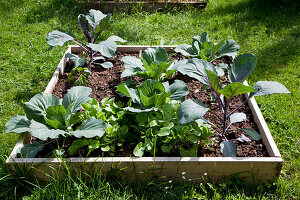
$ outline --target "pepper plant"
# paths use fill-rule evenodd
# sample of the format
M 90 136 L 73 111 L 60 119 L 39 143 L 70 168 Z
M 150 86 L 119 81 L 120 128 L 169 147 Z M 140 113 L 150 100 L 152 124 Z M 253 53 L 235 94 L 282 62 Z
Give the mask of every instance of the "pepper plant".
M 100 65 L 105 68 L 110 68 L 114 65 L 110 62 L 106 62 L 100 63 L 97 61 L 103 61 L 105 57 L 113 57 L 116 51 L 117 47 L 116 42 L 127 42 L 121 38 L 117 36 L 111 36 L 106 40 L 96 43 L 104 29 L 108 26 L 111 18 L 111 14 L 104 14 L 100 11 L 91 9 L 87 15 L 81 14 L 78 17 L 78 24 L 86 38 L 87 42 L 83 42 L 75 38 L 69 34 L 56 30 L 49 33 L 47 37 L 47 43 L 52 47 L 57 46 L 63 46 L 66 42 L 71 41 L 80 46 L 84 51 L 87 56 L 88 62 L 87 66 L 89 69 L 91 64 L 96 64 Z M 74 58 L 74 62 L 77 63 L 77 67 L 82 67 L 85 63 L 85 58 L 81 58 L 77 56 L 73 56 Z M 96 56 L 99 52 L 102 56 Z
M 257 63 L 256 57 L 252 54 L 245 53 L 238 56 L 234 59 L 232 65 L 229 66 L 228 71 L 228 77 L 231 84 L 224 84 L 217 75 L 216 67 L 209 62 L 196 58 L 189 60 L 180 61 L 181 65 L 178 67 L 178 71 L 191 77 L 196 79 L 205 85 L 207 85 L 222 112 L 222 131 L 221 135 L 223 139 L 221 143 L 221 151 L 224 156 L 236 156 L 237 152 L 236 145 L 226 137 L 226 133 L 227 133 L 231 124 L 243 121 L 247 116 L 243 113 L 235 113 L 242 105 L 246 104 L 249 99 L 256 96 L 278 93 L 289 93 L 286 87 L 280 83 L 273 81 L 258 81 L 252 86 L 250 86 L 243 84 L 244 80 L 252 73 Z M 207 108 L 200 102 L 196 100 L 187 100 L 181 104 L 178 113 L 178 119 L 182 125 L 203 117 L 207 111 Z M 229 106 L 235 96 L 250 93 L 249 97 L 242 103 L 232 110 L 229 110 Z M 254 140 L 259 140 L 260 136 L 254 129 L 240 129 Z M 245 142 L 249 141 L 249 139 L 243 135 L 236 140 Z M 228 119 L 230 119 L 230 123 L 228 124 Z

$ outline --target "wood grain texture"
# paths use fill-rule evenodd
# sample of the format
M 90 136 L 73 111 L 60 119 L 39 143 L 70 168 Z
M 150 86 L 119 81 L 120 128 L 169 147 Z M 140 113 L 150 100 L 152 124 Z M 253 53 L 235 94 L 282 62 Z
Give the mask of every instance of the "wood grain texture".
M 76 174 L 81 170 L 91 173 L 107 173 L 110 169 L 115 169 L 121 173 L 124 177 L 133 179 L 137 178 L 147 180 L 153 177 L 161 177 L 166 180 L 174 180 L 185 181 L 190 179 L 197 182 L 204 182 L 209 181 L 218 182 L 238 173 L 242 179 L 251 183 L 266 182 L 272 179 L 278 178 L 282 165 L 283 161 L 265 121 L 254 98 L 252 98 L 248 103 L 250 107 L 256 123 L 257 123 L 263 142 L 266 147 L 270 157 L 252 157 L 248 158 L 240 157 L 155 157 L 146 157 L 138 158 L 134 157 L 78 158 L 70 158 L 63 160 L 55 158 L 48 159 L 44 158 L 17 158 L 17 154 L 24 143 L 28 143 L 29 134 L 22 134 L 9 157 L 6 161 L 7 166 L 14 171 L 16 166 L 26 167 L 32 170 L 32 174 L 41 180 L 45 180 L 54 175 L 59 176 L 64 176 L 64 166 L 63 162 L 66 162 L 71 168 L 72 173 Z M 60 63 L 47 87 L 46 92 L 51 92 L 55 86 L 59 74 L 63 72 L 64 67 L 67 60 L 63 58 Z M 118 46 L 118 52 L 138 52 L 145 49 L 150 46 Z M 70 45 L 66 53 L 70 52 L 75 53 L 80 51 L 80 47 Z M 167 46 L 165 50 L 169 50 L 176 46 Z

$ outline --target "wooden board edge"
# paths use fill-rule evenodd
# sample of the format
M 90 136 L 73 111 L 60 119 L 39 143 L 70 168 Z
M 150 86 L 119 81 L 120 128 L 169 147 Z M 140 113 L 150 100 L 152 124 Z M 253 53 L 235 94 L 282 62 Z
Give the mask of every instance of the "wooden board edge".
M 19 152 L 21 150 L 19 149 L 23 147 L 28 133 L 24 133 L 20 135 L 12 151 L 6 160 L 6 164 L 14 163 L 12 162 L 14 161 L 12 160 L 17 159 L 17 155 Z
M 254 119 L 254 120 L 257 125 L 263 142 L 266 147 L 267 151 L 271 157 L 280 157 L 281 159 L 281 155 L 277 146 L 273 138 L 271 133 L 265 120 L 254 97 L 253 97 L 248 100 L 248 104 L 252 112 Z M 245 94 L 246 99 L 249 98 L 249 94 Z M 246 80 L 243 84 L 248 85 L 247 81 Z
M 67 53 L 71 53 L 71 47 L 68 47 L 67 51 L 64 54 L 58 65 L 58 66 L 55 71 L 44 92 L 45 93 L 52 93 L 58 80 L 59 76 L 59 75 L 63 74 L 64 68 L 66 64 L 67 60 L 65 57 L 65 56 Z

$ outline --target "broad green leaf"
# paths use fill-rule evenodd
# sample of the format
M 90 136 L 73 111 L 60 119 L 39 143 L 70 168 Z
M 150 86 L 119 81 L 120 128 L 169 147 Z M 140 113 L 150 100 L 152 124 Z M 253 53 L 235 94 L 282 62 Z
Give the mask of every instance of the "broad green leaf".
M 208 84 L 207 73 L 207 71 L 211 71 L 216 74 L 217 74 L 217 72 L 214 66 L 210 63 L 200 59 L 194 58 L 190 60 L 185 64 L 182 62 L 181 61 L 182 65 L 178 66 L 177 70 L 181 73 L 189 76 L 196 79 L 205 84 Z
M 87 139 L 78 139 L 74 141 L 73 141 L 71 145 L 68 149 L 68 150 L 71 156 L 72 155 L 73 155 L 77 153 L 79 149 L 85 146 L 89 146 L 94 148 L 90 148 L 88 149 L 94 150 L 100 147 L 100 142 L 99 140 Z
M 37 122 L 33 120 L 31 120 L 30 129 L 30 134 L 35 137 L 43 141 L 47 140 L 49 138 L 53 139 L 57 139 L 60 135 L 65 136 L 66 134 L 67 133 L 63 130 L 57 129 L 50 129 L 45 125 L 41 123 Z
M 150 79 L 145 81 L 138 87 L 138 90 L 139 94 L 142 104 L 147 107 L 152 106 L 157 107 L 162 105 L 166 103 L 167 99 L 171 94 L 171 92 L 167 93 L 165 92 L 165 88 L 163 84 L 159 81 L 155 81 L 155 80 Z
M 155 49 L 151 48 L 147 48 L 143 53 L 142 56 L 144 60 L 149 64 L 147 65 L 151 65 L 151 63 L 155 63 L 158 64 L 163 62 L 167 63 L 169 62 L 169 58 L 168 54 L 164 48 L 162 47 L 156 47 Z
M 179 53 L 183 55 L 184 56 L 190 57 L 191 56 L 197 55 L 197 50 L 192 47 L 191 45 L 186 44 L 182 44 L 178 46 L 173 50 L 177 53 Z
M 208 61 L 212 60 L 213 59 L 214 49 L 214 43 L 212 42 L 204 42 L 201 47 L 201 50 L 200 55 L 201 59 Z
M 222 156 L 229 157 L 236 157 L 237 155 L 237 149 L 236 145 L 232 142 L 228 141 L 223 141 L 220 145 L 220 149 L 222 154 L 224 155 Z
M 117 46 L 115 42 L 106 40 L 107 41 L 102 41 L 98 44 L 89 43 L 89 47 L 92 48 L 93 51 L 95 51 L 99 52 L 102 56 L 110 58 L 111 57 L 113 57 L 117 49 Z
M 51 46 L 55 46 L 60 45 L 58 46 L 63 46 L 65 42 L 70 41 L 75 39 L 71 36 L 67 34 L 57 30 L 53 30 L 55 31 L 50 32 L 47 37 L 46 39 L 48 44 Z
M 29 132 L 30 128 L 30 120 L 27 119 L 26 116 L 24 116 L 14 115 L 5 125 L 5 133 L 11 133 L 9 132 L 20 133 Z
M 58 105 L 56 106 L 52 106 L 47 109 L 45 119 L 46 123 L 52 127 L 56 129 L 65 129 L 65 120 L 66 110 L 63 105 Z
M 85 63 L 85 58 L 80 58 L 79 56 L 69 53 L 68 53 L 64 56 L 67 58 L 68 58 L 74 62 L 74 66 L 76 67 L 80 67 L 84 65 Z
M 254 91 L 253 87 L 249 86 L 246 86 L 239 82 L 234 82 L 230 84 L 225 86 L 223 89 L 217 91 L 221 94 L 222 94 L 228 98 L 236 96 L 240 94 L 246 94 L 244 93 L 254 92 Z
M 169 127 L 163 127 L 161 128 L 160 128 L 157 134 L 159 136 L 168 136 L 169 135 L 171 130 L 170 129 Z
M 240 129 L 243 131 L 254 140 L 260 140 L 261 138 L 260 134 L 258 133 L 253 129 Z
M 57 97 L 52 94 L 46 93 L 40 93 L 31 98 L 29 102 L 26 102 L 24 106 L 24 110 L 26 114 L 26 116 L 29 120 L 33 119 L 38 122 L 44 123 L 44 116 L 46 116 L 46 111 L 48 108 L 49 107 L 59 105 L 60 102 L 59 101 Z
M 239 138 L 235 139 L 241 142 L 250 142 L 252 141 L 243 134 L 241 134 Z
M 23 148 L 22 146 L 20 150 L 21 156 L 23 158 L 34 158 L 38 152 L 42 151 L 44 147 L 44 144 L 40 142 L 35 142 L 32 144 L 24 144 Z
M 76 131 L 70 132 L 71 133 L 76 137 L 79 138 L 83 137 L 88 138 L 97 137 L 95 136 L 101 137 L 105 132 L 107 128 L 104 122 L 100 119 L 97 120 L 95 117 L 91 117 L 83 122 Z
M 158 109 L 154 107 L 145 109 L 142 109 L 130 107 L 125 107 L 127 108 L 123 108 L 126 110 L 134 113 L 147 112 L 153 111 L 157 111 Z
M 187 86 L 183 81 L 179 80 L 175 80 L 173 84 L 172 85 L 171 84 L 169 88 L 171 92 L 171 94 L 170 99 L 173 100 L 183 101 L 185 97 L 189 92 L 189 90 Z
M 186 124 L 194 121 L 203 117 L 209 109 L 210 108 L 206 108 L 206 106 L 202 103 L 194 99 L 188 99 L 181 104 L 178 110 L 178 122 L 181 124 Z
M 182 147 L 179 148 L 179 150 L 181 157 L 197 157 L 198 150 L 198 146 L 197 145 L 187 150 Z
M 144 153 L 145 148 L 144 147 L 142 142 L 141 142 L 137 144 L 133 152 L 133 154 L 137 157 L 142 157 Z
M 203 32 L 197 36 L 194 36 L 193 39 L 192 46 L 195 50 L 196 48 L 198 53 L 199 54 L 202 48 L 202 46 L 206 41 L 207 43 L 210 42 L 208 36 L 207 32 Z
M 244 121 L 246 118 L 246 114 L 242 113 L 235 113 L 231 115 L 230 118 L 230 123 L 235 123 Z
M 86 18 L 88 22 L 92 27 L 92 28 L 96 29 L 96 28 L 104 18 L 106 18 L 107 15 L 102 13 L 101 11 L 92 9 L 88 11 L 90 12 L 88 13 L 90 14 L 86 15 Z
M 255 91 L 256 92 L 252 93 L 250 94 L 254 96 L 266 95 L 276 93 L 290 93 L 286 87 L 282 84 L 278 82 L 272 81 L 257 81 L 253 86 L 253 87 Z
M 233 60 L 233 64 L 229 67 L 228 72 L 228 77 L 231 82 L 243 82 L 252 72 L 256 66 L 257 62 L 257 58 L 252 54 L 246 53 L 238 56 Z
M 106 147 L 101 147 L 101 151 L 106 152 L 110 150 L 110 146 L 104 146 Z
M 118 36 L 112 35 L 114 36 L 110 36 L 107 40 L 108 41 L 119 42 L 123 43 L 127 42 L 127 41 L 123 39 Z
M 222 88 L 222 85 L 220 80 L 218 76 L 219 75 L 217 75 L 214 73 L 208 70 L 206 71 L 207 75 L 207 79 L 208 79 L 210 83 L 210 87 L 212 87 L 217 93 L 218 91 L 218 90 Z
M 89 102 L 87 101 L 91 98 L 89 97 L 92 91 L 92 89 L 88 87 L 81 86 L 77 86 L 75 87 L 70 88 L 67 93 L 64 97 L 62 101 L 62 104 L 65 108 L 67 112 L 66 113 L 65 119 L 67 122 L 70 116 L 70 115 L 75 113 L 81 108 L 81 104 L 84 103 Z
M 103 68 L 108 69 L 113 67 L 113 64 L 110 62 L 105 62 L 100 64 Z
M 240 48 L 237 42 L 231 39 L 232 40 L 227 40 L 223 46 L 217 51 L 216 55 L 217 57 L 221 57 L 227 55 L 225 56 L 229 56 L 233 57 L 236 56 Z
M 134 56 L 126 56 L 121 59 L 121 60 L 124 64 L 125 70 L 122 72 L 121 77 L 122 78 L 129 76 L 131 76 L 135 74 L 135 73 L 139 71 L 143 71 L 145 70 L 143 66 L 143 64 L 141 60 Z
M 189 135 L 187 138 L 193 143 L 197 143 L 199 140 L 199 136 L 193 135 Z
M 159 81 L 155 81 L 155 80 L 150 79 L 145 81 L 138 87 L 138 90 L 144 94 L 145 95 L 149 97 L 150 97 L 155 94 L 160 94 L 164 92 L 165 92 L 165 88 L 163 84 Z
M 86 19 L 86 16 L 83 14 L 79 14 L 78 17 L 78 24 L 81 28 L 82 31 L 87 39 L 88 42 L 91 42 L 91 34 L 89 28 L 88 23 Z
M 171 145 L 162 145 L 161 148 L 162 152 L 170 154 L 173 148 L 173 146 Z
M 98 60 L 103 61 L 104 59 L 104 57 L 100 56 L 96 56 L 98 57 L 93 57 L 93 62 L 96 61 L 100 61 Z
M 130 88 L 124 83 L 120 84 L 117 88 L 117 91 L 122 93 L 128 97 L 132 97 L 131 98 L 134 103 L 140 103 L 141 101 L 138 95 L 138 93 L 137 89 Z

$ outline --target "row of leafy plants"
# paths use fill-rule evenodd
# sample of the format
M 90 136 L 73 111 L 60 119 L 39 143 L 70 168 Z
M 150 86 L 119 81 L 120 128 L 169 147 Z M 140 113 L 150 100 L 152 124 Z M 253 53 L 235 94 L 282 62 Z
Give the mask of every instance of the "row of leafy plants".
M 128 80 L 118 85 L 116 89 L 120 95 L 129 98 L 127 103 L 116 102 L 114 98 L 105 98 L 99 103 L 95 98 L 90 98 L 91 88 L 85 87 L 92 65 L 105 68 L 110 68 L 114 65 L 105 59 L 114 56 L 117 49 L 116 42 L 127 42 L 118 36 L 111 36 L 106 40 L 97 42 L 102 32 L 109 24 L 111 16 L 96 10 L 90 10 L 88 15 L 78 15 L 78 23 L 88 42 L 83 42 L 66 33 L 56 30 L 48 34 L 47 43 L 52 47 L 57 45 L 62 46 L 68 41 L 72 41 L 81 46 L 84 52 L 81 57 L 70 53 L 65 56 L 75 63 L 68 80 L 79 86 L 72 87 L 61 101 L 54 94 L 41 93 L 36 95 L 24 105 L 25 116 L 16 115 L 6 123 L 6 133 L 12 132 L 19 133 L 27 133 L 40 140 L 31 144 L 26 144 L 21 150 L 22 156 L 33 157 L 49 143 L 55 144 L 59 139 L 65 141 L 71 138 L 76 138 L 67 149 L 69 155 L 74 155 L 79 153 L 81 149 L 88 149 L 88 154 L 97 149 L 110 155 L 114 155 L 116 151 L 124 151 L 126 145 L 131 146 L 133 155 L 140 157 L 147 153 L 155 156 L 158 152 L 162 155 L 174 154 L 179 152 L 180 156 L 199 156 L 198 150 L 216 142 L 212 137 L 216 133 L 223 141 L 219 141 L 221 151 L 224 156 L 237 156 L 237 146 L 225 136 L 232 124 L 246 120 L 246 114 L 235 112 L 252 97 L 276 93 L 289 93 L 285 86 L 277 82 L 269 81 L 259 81 L 252 86 L 245 85 L 244 81 L 254 69 L 257 63 L 256 57 L 248 52 L 237 56 L 240 46 L 233 40 L 221 41 L 217 44 L 209 40 L 206 31 L 194 37 L 191 45 L 185 44 L 177 46 L 174 50 L 177 54 L 182 54 L 186 58 L 176 61 L 170 60 L 167 52 L 163 47 L 149 48 L 144 51 L 141 58 L 126 56 L 121 59 L 125 68 L 121 75 L 122 78 L 136 76 L 143 78 L 142 84 Z M 169 83 L 168 79 L 177 73 L 181 73 L 197 80 L 204 84 L 203 90 L 209 90 L 213 99 L 218 106 L 222 113 L 222 125 L 220 134 L 212 129 L 213 124 L 204 118 L 209 109 L 201 102 L 195 99 L 185 99 L 190 90 L 183 81 L 179 80 Z M 244 133 L 237 140 L 244 142 L 261 139 L 259 133 L 252 129 L 240 129 Z M 229 112 L 233 97 L 250 93 L 248 99 Z M 214 61 L 219 60 L 225 56 L 233 57 L 231 64 L 220 63 L 213 66 Z M 52 153 L 61 155 L 66 154 L 65 149 L 58 146 Z M 219 78 L 227 74 L 230 83 L 224 82 Z

